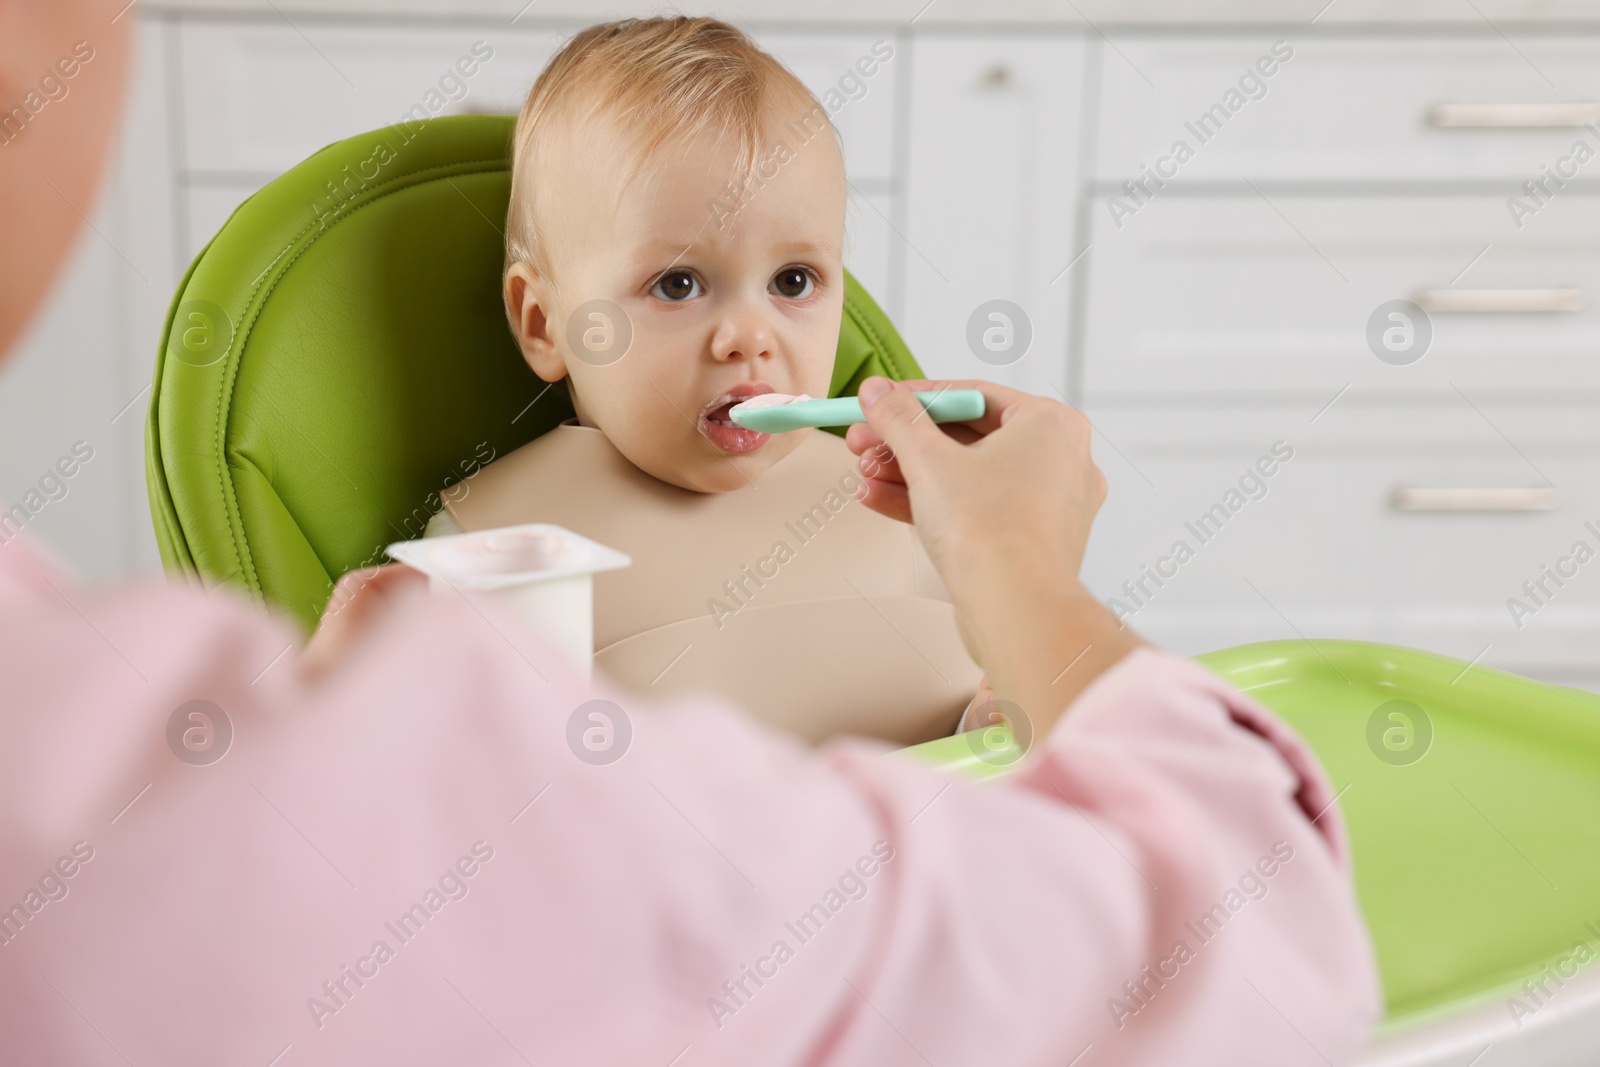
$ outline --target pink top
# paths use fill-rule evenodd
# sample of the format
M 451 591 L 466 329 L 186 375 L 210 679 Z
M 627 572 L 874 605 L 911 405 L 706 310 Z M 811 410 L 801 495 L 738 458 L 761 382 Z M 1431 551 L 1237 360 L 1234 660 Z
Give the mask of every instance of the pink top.
M 299 673 L 295 630 L 234 598 L 150 583 L 94 592 L 74 585 L 23 541 L 0 551 L 0 1043 L 6 1063 L 215 1065 L 814 1064 L 1338 1065 L 1358 1050 L 1380 1007 L 1373 958 L 1354 903 L 1339 811 L 1309 751 L 1274 717 L 1191 662 L 1143 649 L 1100 678 L 1009 780 L 983 787 L 952 781 L 857 739 L 810 751 L 710 701 L 644 705 L 602 685 L 586 691 L 547 649 L 490 608 L 405 594 L 346 665 L 315 685 Z M 599 719 L 574 709 L 596 696 L 625 706 Z

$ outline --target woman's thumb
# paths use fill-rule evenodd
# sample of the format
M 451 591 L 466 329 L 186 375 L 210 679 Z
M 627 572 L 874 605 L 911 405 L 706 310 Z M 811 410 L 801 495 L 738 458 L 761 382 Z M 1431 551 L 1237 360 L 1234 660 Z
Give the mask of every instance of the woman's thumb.
M 868 422 L 898 458 L 919 454 L 931 445 L 933 438 L 942 441 L 947 439 L 909 388 L 898 388 L 889 379 L 873 376 L 864 380 L 857 393 Z

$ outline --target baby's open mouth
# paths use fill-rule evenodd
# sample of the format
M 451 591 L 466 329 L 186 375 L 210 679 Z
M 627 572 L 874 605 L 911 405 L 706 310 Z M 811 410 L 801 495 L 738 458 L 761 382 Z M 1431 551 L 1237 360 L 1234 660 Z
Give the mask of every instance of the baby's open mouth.
M 740 383 L 712 400 L 702 409 L 697 427 L 702 435 L 722 452 L 740 454 L 755 451 L 772 435 L 746 429 L 734 423 L 729 414 L 732 407 L 752 397 L 775 392 L 770 383 L 758 382 Z

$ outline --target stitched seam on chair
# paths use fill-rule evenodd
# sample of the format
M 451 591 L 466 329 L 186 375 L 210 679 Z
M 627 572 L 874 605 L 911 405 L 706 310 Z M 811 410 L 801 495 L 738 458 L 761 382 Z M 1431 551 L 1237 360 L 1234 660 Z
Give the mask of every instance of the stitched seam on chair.
M 246 579 L 256 592 L 265 597 L 249 546 L 236 496 L 233 492 L 226 447 L 227 425 L 222 418 L 224 410 L 230 411 L 245 347 L 267 299 L 296 261 L 319 240 L 320 236 L 311 239 L 284 264 L 264 294 L 261 289 L 266 275 L 278 261 L 278 256 L 262 273 L 251 291 L 247 306 L 255 302 L 259 293 L 261 299 L 237 341 L 238 357 L 231 362 L 229 379 L 224 389 L 220 390 L 216 418 L 219 428 L 219 486 L 230 517 L 229 532 Z M 420 183 L 414 179 L 435 171 L 460 169 L 461 174 L 481 174 L 493 171 L 469 169 L 488 163 L 500 163 L 499 169 L 505 169 L 506 157 L 497 156 L 430 167 L 395 177 L 374 187 L 405 181 L 407 185 L 372 197 L 348 212 L 343 213 L 324 229 L 329 230 L 369 206 L 399 191 L 440 180 L 434 177 Z M 287 252 L 322 220 L 318 219 L 295 235 L 284 247 Z M 327 565 L 318 557 L 327 573 Z
M 176 531 L 190 573 L 198 581 L 204 581 L 194 557 L 194 548 L 190 542 L 171 490 L 171 480 L 168 476 L 166 452 L 163 442 L 161 408 L 168 351 L 168 339 L 184 295 L 201 260 L 214 241 L 214 237 L 187 267 L 164 317 L 161 347 L 156 356 L 147 426 L 147 451 L 153 451 L 158 469 L 160 495 L 166 504 L 163 510 L 169 513 L 168 528 Z M 232 537 L 231 525 L 228 533 Z
M 856 327 L 870 338 L 882 356 L 885 363 L 896 372 L 896 376 L 906 373 L 906 368 L 900 365 L 887 341 L 869 321 L 866 314 L 858 307 L 854 306 L 850 299 L 846 299 L 845 308 L 850 314 L 850 322 L 856 323 Z
M 239 357 L 233 363 L 226 390 L 220 392 L 217 418 L 220 425 L 224 398 L 230 411 L 238 374 L 245 346 L 266 302 L 283 277 L 299 258 L 320 239 L 320 235 L 305 243 L 282 267 L 264 294 L 260 290 L 265 281 L 259 281 L 251 291 L 249 303 L 254 303 L 259 293 L 262 298 L 240 337 L 238 347 Z M 224 424 L 219 448 L 222 460 L 219 477 L 224 498 L 237 522 L 237 533 L 229 526 L 235 542 L 236 554 L 247 571 L 247 580 L 265 597 L 244 530 L 242 516 L 235 496 L 231 491 L 231 475 L 225 475 L 228 465 L 226 450 L 226 428 Z M 413 181 L 417 177 L 436 171 L 460 168 L 463 174 L 489 172 L 466 169 L 486 163 L 505 163 L 504 157 L 492 157 L 425 168 L 404 176 L 398 176 L 379 185 L 408 181 L 407 185 L 398 189 L 391 189 L 372 197 L 348 212 L 343 213 L 324 229 L 329 230 L 363 209 L 405 188 L 412 188 L 439 180 L 431 177 L 424 182 Z M 320 220 L 298 232 L 286 246 L 286 250 L 302 239 Z M 270 267 L 259 276 L 264 279 Z M 326 574 L 327 565 L 323 563 Z
M 865 316 L 846 299 L 844 306 L 852 321 L 873 343 L 878 349 L 887 365 L 896 372 L 896 378 L 902 377 L 907 369 L 901 366 L 883 336 L 867 321 Z

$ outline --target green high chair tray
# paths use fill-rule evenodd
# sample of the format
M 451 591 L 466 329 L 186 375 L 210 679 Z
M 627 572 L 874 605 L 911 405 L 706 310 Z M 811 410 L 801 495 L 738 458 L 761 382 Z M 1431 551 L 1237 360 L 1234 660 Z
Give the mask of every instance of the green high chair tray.
M 493 455 L 504 455 L 572 414 L 563 389 L 548 387 L 527 369 L 505 325 L 499 297 L 512 119 L 466 115 L 376 131 L 325 148 L 245 201 L 196 259 L 174 298 L 157 361 L 146 433 L 148 486 L 158 543 L 169 572 L 210 585 L 228 585 L 313 627 L 339 574 L 382 558 L 382 545 L 419 534 L 442 489 Z M 1419 652 L 1352 643 L 1246 645 L 1200 659 L 1282 715 L 1306 737 L 1330 772 L 1350 829 L 1360 899 L 1376 944 L 1393 1029 L 1498 996 L 1588 935 L 1584 923 L 1600 919 L 1600 699 Z M 921 373 L 891 324 L 854 280 L 849 278 L 830 396 L 851 395 L 868 373 L 908 379 Z M 992 764 L 972 759 L 969 738 L 950 738 L 911 750 L 954 769 L 992 773 Z

